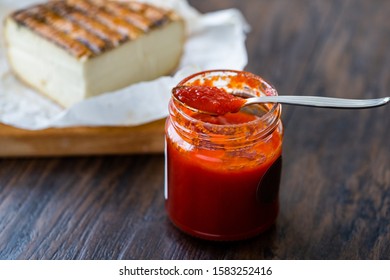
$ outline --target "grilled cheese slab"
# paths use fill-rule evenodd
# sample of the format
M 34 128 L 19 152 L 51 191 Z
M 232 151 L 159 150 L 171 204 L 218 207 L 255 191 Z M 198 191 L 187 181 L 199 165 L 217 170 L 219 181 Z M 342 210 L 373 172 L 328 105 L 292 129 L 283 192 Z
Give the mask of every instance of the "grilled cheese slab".
M 185 37 L 185 31 L 183 20 L 173 12 L 148 4 L 130 1 L 90 0 L 57 0 L 16 11 L 7 17 L 5 23 L 5 36 L 8 58 L 12 69 L 16 76 L 32 87 L 46 95 L 64 107 L 68 107 L 86 98 L 107 92 L 116 90 L 140 81 L 151 80 L 170 73 L 178 66 L 182 54 Z

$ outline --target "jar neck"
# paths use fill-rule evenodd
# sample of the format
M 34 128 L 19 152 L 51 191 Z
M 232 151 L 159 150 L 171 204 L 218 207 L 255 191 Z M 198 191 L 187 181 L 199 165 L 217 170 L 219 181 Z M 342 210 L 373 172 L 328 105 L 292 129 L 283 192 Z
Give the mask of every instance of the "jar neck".
M 213 149 L 232 149 L 243 148 L 265 140 L 277 129 L 280 124 L 281 104 L 275 104 L 269 108 L 263 115 L 254 117 L 252 121 L 236 124 L 216 124 L 195 116 L 192 112 L 173 99 L 169 102 L 169 111 L 171 123 L 178 135 L 185 141 L 193 145 L 205 147 Z

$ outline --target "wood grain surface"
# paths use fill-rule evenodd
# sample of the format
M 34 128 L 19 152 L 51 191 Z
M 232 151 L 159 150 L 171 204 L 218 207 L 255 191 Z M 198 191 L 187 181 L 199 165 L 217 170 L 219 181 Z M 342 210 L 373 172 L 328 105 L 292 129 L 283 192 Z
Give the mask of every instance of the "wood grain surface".
M 231 243 L 202 241 L 185 235 L 172 226 L 165 213 L 163 196 L 164 176 L 164 155 L 109 156 L 53 158 L 0 158 L 0 259 L 390 259 L 390 106 L 367 110 L 333 110 L 283 106 L 283 121 L 285 126 L 284 157 L 280 195 L 281 211 L 276 224 L 273 228 L 253 239 Z M 214 0 L 190 0 L 191 4 L 203 13 L 228 8 L 239 8 L 252 28 L 247 39 L 249 61 L 246 70 L 262 76 L 273 84 L 281 94 L 301 94 L 358 98 L 371 98 L 388 96 L 390 91 L 390 1 L 384 0 L 371 1 L 359 0 L 334 1 L 310 0 Z

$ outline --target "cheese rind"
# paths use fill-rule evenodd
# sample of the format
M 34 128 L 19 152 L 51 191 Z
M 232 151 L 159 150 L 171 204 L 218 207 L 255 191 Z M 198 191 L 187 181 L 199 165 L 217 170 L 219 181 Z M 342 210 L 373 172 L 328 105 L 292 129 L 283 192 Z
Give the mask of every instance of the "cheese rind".
M 153 79 L 171 73 L 178 65 L 182 54 L 185 37 L 184 22 L 175 15 L 152 7 L 157 13 L 148 12 L 156 18 L 165 21 L 158 24 L 147 18 L 145 10 L 143 14 L 146 22 L 150 25 L 148 30 L 142 31 L 136 26 L 130 30 L 131 23 L 124 17 L 118 19 L 114 13 L 109 18 L 110 9 L 101 10 L 103 15 L 113 22 L 119 22 L 114 34 L 122 34 L 118 36 L 107 37 L 102 33 L 99 38 L 99 31 L 92 32 L 81 32 L 87 28 L 79 22 L 71 19 L 73 13 L 83 14 L 79 8 L 75 8 L 65 15 L 52 7 L 53 2 L 19 11 L 8 17 L 5 22 L 5 34 L 7 53 L 11 68 L 16 76 L 32 87 L 49 97 L 64 107 L 68 107 L 86 98 L 107 92 L 113 91 L 134 83 Z M 43 18 L 38 17 L 38 22 L 33 21 L 36 17 L 34 12 L 46 10 L 46 14 L 53 13 L 50 18 L 51 24 L 47 23 L 48 28 L 55 28 L 54 20 L 61 20 L 64 25 L 64 19 L 69 20 L 68 26 L 53 30 L 45 30 L 39 23 L 45 23 Z M 54 1 L 63 5 L 70 2 L 79 4 L 80 0 Z M 86 34 L 91 34 L 89 42 L 77 39 Z M 96 3 L 96 10 L 103 9 L 99 5 L 98 0 L 94 0 L 82 3 Z M 96 24 L 102 24 L 97 17 L 92 20 L 90 27 Z M 129 24 L 125 30 L 123 26 L 125 22 Z M 105 45 L 100 44 L 100 49 L 98 43 L 103 41 Z M 30 19 L 30 23 L 26 23 L 26 19 Z M 134 33 L 127 33 L 132 29 Z

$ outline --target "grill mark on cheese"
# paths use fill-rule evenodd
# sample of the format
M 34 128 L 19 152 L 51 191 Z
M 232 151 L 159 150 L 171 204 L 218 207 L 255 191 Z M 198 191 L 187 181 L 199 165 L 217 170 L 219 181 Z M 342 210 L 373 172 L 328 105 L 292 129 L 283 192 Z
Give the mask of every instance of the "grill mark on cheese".
M 73 39 L 66 34 L 43 22 L 36 18 L 28 11 L 21 11 L 13 14 L 13 18 L 16 22 L 29 28 L 34 31 L 38 34 L 45 38 L 49 39 L 53 42 L 67 51 L 74 56 L 79 57 L 88 57 L 94 54 L 90 49 L 80 42 Z
M 160 9 L 158 9 L 152 6 L 147 6 L 144 12 L 144 16 L 153 22 L 153 27 L 162 25 L 169 20 L 168 14 L 164 11 Z
M 104 40 L 101 39 L 97 36 L 89 32 L 81 27 L 77 24 L 62 17 L 50 9 L 46 6 L 41 6 L 41 10 L 38 16 L 45 20 L 50 25 L 67 34 L 72 38 L 86 45 L 90 49 L 92 50 L 94 54 L 98 54 L 106 48 L 106 44 Z
M 138 28 L 124 20 L 115 16 L 111 14 L 105 10 L 104 6 L 99 7 L 87 0 L 82 1 L 78 0 L 66 0 L 67 4 L 75 7 L 85 13 L 93 13 L 95 16 L 97 21 L 105 25 L 109 28 L 123 35 L 128 39 L 133 40 L 140 36 L 143 32 Z
M 146 18 L 152 23 L 152 26 L 157 25 L 158 25 L 159 22 L 169 20 L 170 16 L 168 11 L 158 8 L 146 3 L 142 3 L 133 1 L 129 1 L 123 0 L 125 1 L 119 1 L 120 4 L 133 11 L 134 12 L 141 14 Z
M 121 3 L 115 1 L 95 0 L 90 0 L 90 2 L 91 2 L 99 7 L 105 7 L 107 11 L 108 11 L 115 16 L 118 17 L 122 18 L 131 24 L 142 30 L 143 32 L 147 33 L 152 25 L 152 23 L 150 20 L 143 16 L 139 13 L 135 12 L 128 8 L 127 8 Z
M 67 1 L 55 1 L 48 4 L 48 5 L 52 5 L 52 9 L 66 19 L 74 22 L 81 26 L 89 32 L 90 32 L 107 42 L 107 48 L 118 46 L 119 44 L 127 39 L 125 36 L 115 31 L 110 29 L 101 23 L 94 19 L 94 14 L 89 11 L 83 11 L 72 5 L 68 5 Z
M 145 8 L 147 4 L 133 1 L 127 1 L 123 3 L 130 8 L 132 10 L 136 12 L 142 12 Z
M 136 13 L 140 14 L 146 19 L 149 24 L 149 28 L 160 26 L 172 19 L 170 13 L 167 11 L 160 8 L 158 8 L 149 4 L 136 2 L 134 1 L 122 1 L 124 2 L 120 2 L 120 4 L 131 10 Z
M 175 16 L 170 12 L 153 6 L 148 4 L 136 2 L 122 2 L 102 0 L 55 0 L 47 3 L 38 5 L 22 10 L 15 12 L 10 16 L 19 24 L 25 26 L 41 36 L 53 42 L 77 58 L 95 56 L 105 51 L 113 48 L 121 44 L 126 41 L 135 39 L 144 33 L 148 32 L 153 28 L 163 25 L 170 21 L 175 20 Z
M 108 28 L 104 25 L 99 22 L 88 17 L 84 14 L 80 12 L 73 12 L 75 13 L 68 14 L 64 17 L 66 17 L 74 21 L 82 26 L 87 30 L 103 39 L 114 46 L 118 46 L 120 43 L 124 42 L 127 38 L 123 35 L 119 33 L 113 31 Z

